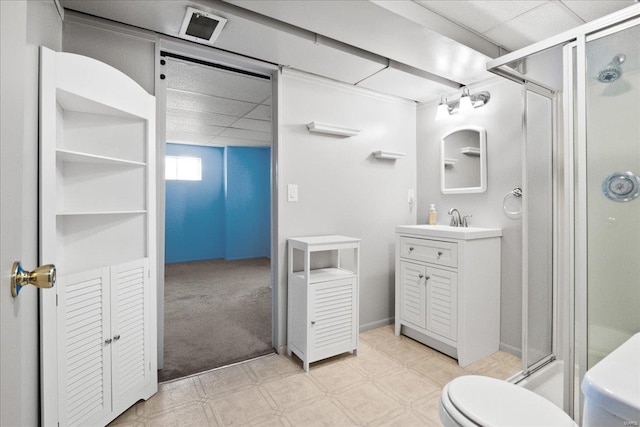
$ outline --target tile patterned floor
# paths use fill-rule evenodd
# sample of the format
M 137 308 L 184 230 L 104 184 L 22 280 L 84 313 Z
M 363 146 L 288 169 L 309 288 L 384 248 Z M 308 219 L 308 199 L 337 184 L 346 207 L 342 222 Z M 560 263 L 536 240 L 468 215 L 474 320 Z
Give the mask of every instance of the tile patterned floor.
M 310 372 L 305 374 L 298 359 L 279 355 L 271 355 L 241 364 L 162 384 L 158 393 L 146 402 L 139 402 L 114 421 L 111 426 L 238 426 L 436 426 L 440 425 L 437 409 L 441 388 L 450 380 L 460 375 L 479 374 L 505 379 L 519 371 L 520 360 L 510 354 L 498 352 L 463 369 L 458 366 L 455 360 L 403 336 L 395 337 L 392 325 L 360 333 L 360 347 L 357 356 L 346 354 L 312 364 Z

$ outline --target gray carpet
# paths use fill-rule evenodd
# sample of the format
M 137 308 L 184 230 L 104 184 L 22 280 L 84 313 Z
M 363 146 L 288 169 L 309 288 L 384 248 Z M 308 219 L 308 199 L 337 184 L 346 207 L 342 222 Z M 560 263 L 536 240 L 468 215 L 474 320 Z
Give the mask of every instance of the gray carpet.
M 159 371 L 159 381 L 166 381 L 223 366 L 273 352 L 271 341 L 271 317 L 270 260 L 265 258 L 235 261 L 212 260 L 167 264 L 165 268 L 165 297 L 164 368 Z

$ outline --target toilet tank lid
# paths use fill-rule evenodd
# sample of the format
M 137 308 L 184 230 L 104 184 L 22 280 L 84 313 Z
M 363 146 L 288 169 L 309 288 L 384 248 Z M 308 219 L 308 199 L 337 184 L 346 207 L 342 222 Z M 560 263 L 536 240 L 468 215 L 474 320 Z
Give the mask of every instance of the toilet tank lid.
M 627 420 L 640 421 L 640 333 L 637 333 L 591 368 L 585 375 L 581 387 L 586 399 L 589 399 L 611 413 Z

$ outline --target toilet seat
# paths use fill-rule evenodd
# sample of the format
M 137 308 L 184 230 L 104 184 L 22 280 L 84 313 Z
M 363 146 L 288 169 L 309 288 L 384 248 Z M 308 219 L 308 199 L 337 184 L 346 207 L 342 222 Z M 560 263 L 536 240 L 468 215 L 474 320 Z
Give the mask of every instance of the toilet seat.
M 499 426 L 511 427 L 515 425 L 522 426 L 559 426 L 576 427 L 575 423 L 566 413 L 549 401 L 533 392 L 513 384 L 492 378 L 480 376 L 464 376 L 455 379 L 444 387 L 441 401 L 442 409 L 460 426 Z

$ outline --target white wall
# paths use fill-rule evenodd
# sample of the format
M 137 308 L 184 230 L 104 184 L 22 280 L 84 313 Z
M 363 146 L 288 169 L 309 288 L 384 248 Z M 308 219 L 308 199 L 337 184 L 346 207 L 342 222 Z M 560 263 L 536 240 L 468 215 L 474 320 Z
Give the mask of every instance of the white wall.
M 280 132 L 278 144 L 279 206 L 279 273 L 280 316 L 283 321 L 279 326 L 281 341 L 278 346 L 286 345 L 286 238 L 291 237 L 330 234 L 340 234 L 361 238 L 360 295 L 360 329 L 389 323 L 394 314 L 394 230 L 396 225 L 415 223 L 415 210 L 411 211 L 407 202 L 407 191 L 416 185 L 416 164 L 415 160 L 416 140 L 415 103 L 390 97 L 304 74 L 284 70 L 281 81 Z M 305 125 L 312 120 L 362 130 L 359 135 L 347 139 L 309 133 Z M 374 159 L 371 152 L 381 149 L 408 153 L 405 158 L 395 161 L 387 161 Z M 298 184 L 299 202 L 286 202 L 287 184 Z
M 503 197 L 515 187 L 521 186 L 522 174 L 521 148 L 522 144 L 522 94 L 520 85 L 499 78 L 495 78 L 479 85 L 470 86 L 471 93 L 487 89 L 491 94 L 490 102 L 467 117 L 453 115 L 442 121 L 434 121 L 437 103 L 419 105 L 417 113 L 417 169 L 418 223 L 426 223 L 429 204 L 435 203 L 438 211 L 438 224 L 449 224 L 448 209 L 457 208 L 464 215 L 473 214 L 469 221 L 470 226 L 503 228 L 502 247 L 501 325 L 501 349 L 517 353 L 521 349 L 521 289 L 522 249 L 521 220 L 508 219 L 503 213 Z M 441 137 L 453 129 L 465 125 L 483 126 L 487 132 L 487 191 L 483 193 L 442 195 L 440 191 L 440 170 L 439 166 Z M 455 99 L 458 93 L 448 99 Z
M 0 345 L 0 426 L 36 426 L 39 422 L 39 389 L 38 290 L 31 286 L 25 287 L 17 298 L 12 298 L 9 289 L 10 269 L 14 261 L 21 261 L 25 269 L 31 270 L 38 266 L 38 112 L 39 46 L 43 45 L 56 50 L 61 49 L 61 20 L 52 1 L 0 1 L 1 70 L 0 74 L 1 90 L 0 125 L 1 169 L 0 188 L 1 197 L 0 267 L 2 271 L 2 288 L 0 298 L 0 319 L 2 326 Z

